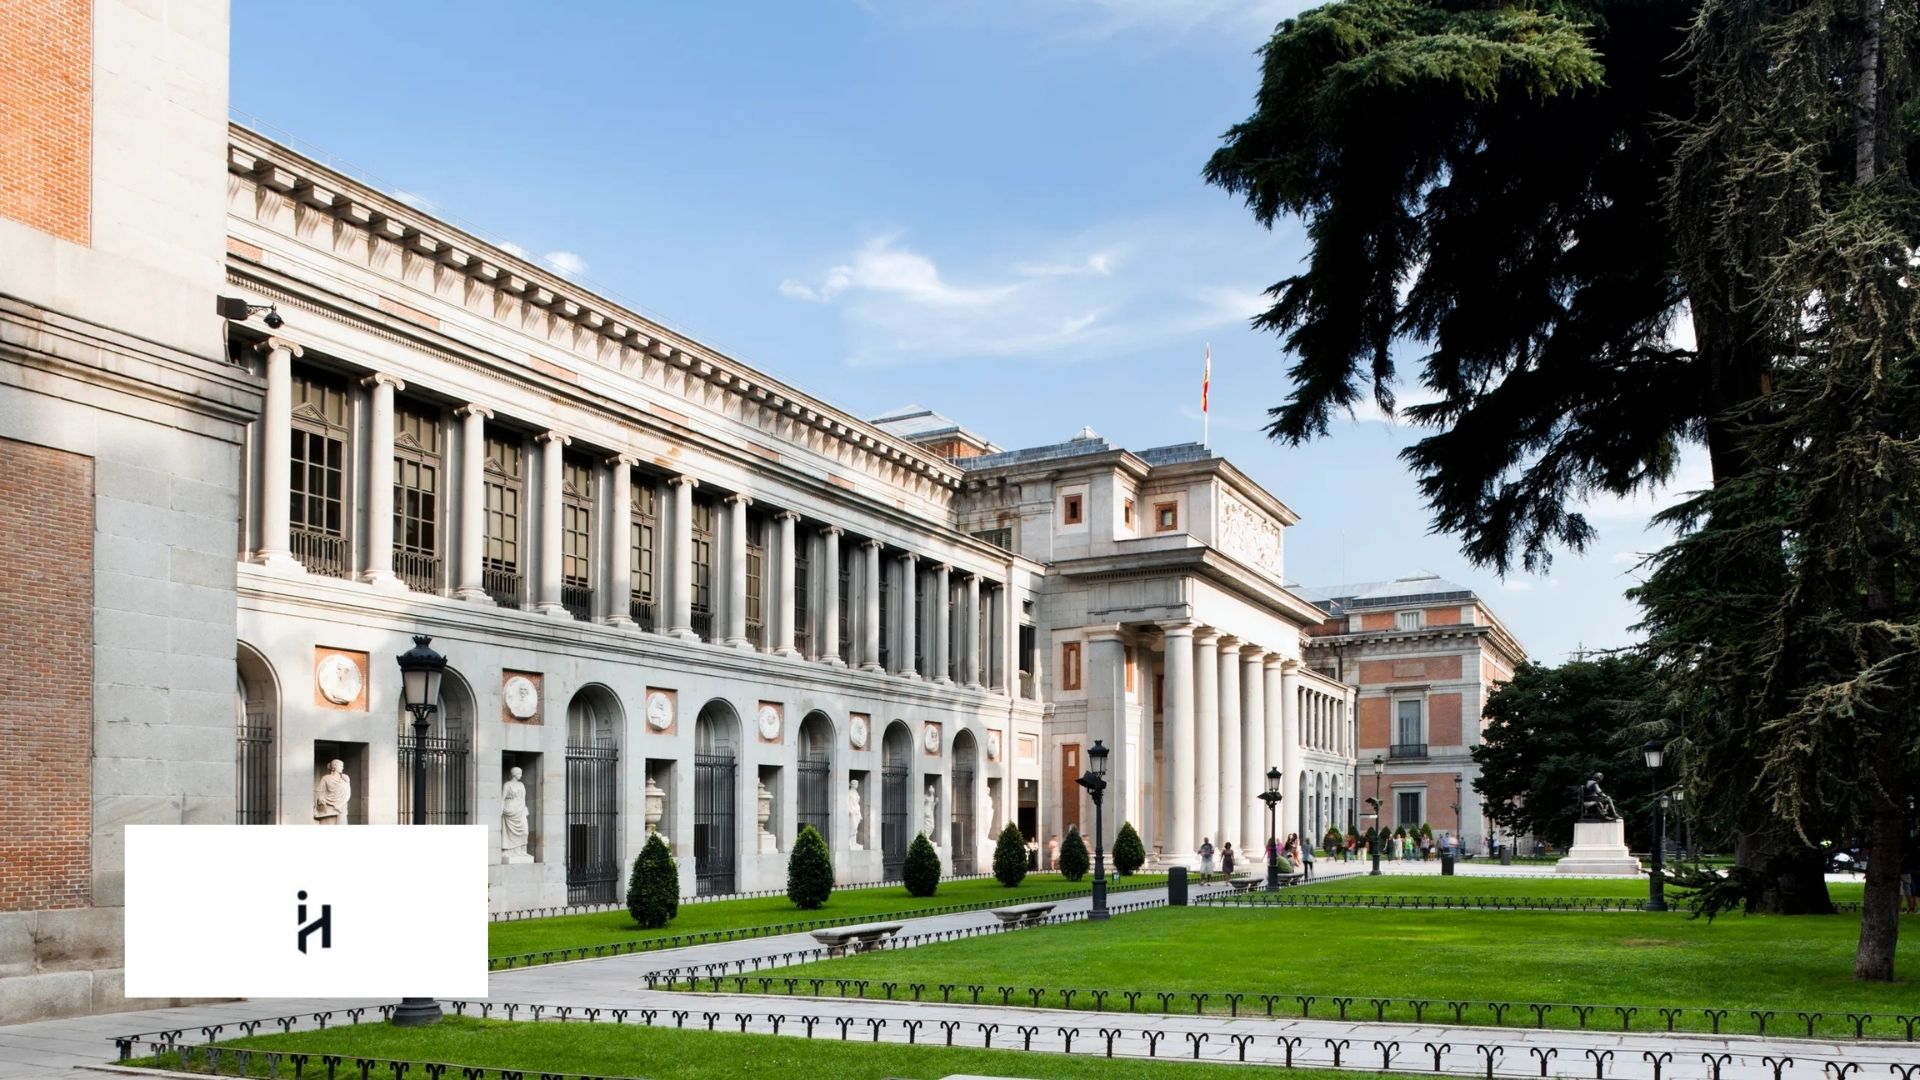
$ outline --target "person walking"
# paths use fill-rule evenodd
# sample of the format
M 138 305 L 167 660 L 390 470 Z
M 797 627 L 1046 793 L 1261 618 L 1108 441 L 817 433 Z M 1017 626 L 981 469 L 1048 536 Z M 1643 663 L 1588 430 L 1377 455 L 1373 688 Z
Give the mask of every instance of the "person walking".
M 1050 839 L 1047 846 L 1047 870 L 1058 870 L 1061 839 L 1058 834 L 1054 834 Z
M 1215 848 L 1211 843 L 1210 838 L 1204 837 L 1198 851 L 1200 862 L 1200 869 L 1203 882 L 1210 880 L 1214 865 Z
M 1312 880 L 1314 876 L 1313 872 L 1315 855 L 1313 841 L 1309 838 L 1303 838 L 1300 842 L 1301 864 L 1305 880 Z
M 1234 872 L 1235 864 L 1235 855 L 1232 844 L 1229 840 L 1228 842 L 1223 842 L 1221 861 L 1223 880 L 1230 880 Z

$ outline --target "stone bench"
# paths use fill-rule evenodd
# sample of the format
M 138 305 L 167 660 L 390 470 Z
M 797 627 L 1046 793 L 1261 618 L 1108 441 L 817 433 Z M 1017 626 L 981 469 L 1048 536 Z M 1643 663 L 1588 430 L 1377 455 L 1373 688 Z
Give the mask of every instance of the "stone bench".
M 861 953 L 873 949 L 901 930 L 903 923 L 872 923 L 813 931 L 810 935 L 822 945 L 826 946 L 830 957 L 845 956 L 848 952 Z
M 1029 926 L 1039 923 L 1049 915 L 1055 906 L 1052 902 L 1016 905 L 993 909 L 992 913 L 1006 926 Z
M 1265 887 L 1265 874 L 1255 877 L 1235 877 L 1226 881 L 1237 892 L 1256 891 Z M 1289 886 L 1298 884 L 1306 878 L 1303 871 L 1296 870 L 1278 874 L 1276 880 L 1279 886 Z

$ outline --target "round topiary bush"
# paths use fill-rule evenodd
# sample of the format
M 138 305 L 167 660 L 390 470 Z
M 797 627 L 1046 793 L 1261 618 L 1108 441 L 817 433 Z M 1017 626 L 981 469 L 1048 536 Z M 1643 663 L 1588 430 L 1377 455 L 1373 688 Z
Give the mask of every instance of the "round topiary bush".
M 940 879 L 941 867 L 938 855 L 924 833 L 919 833 L 911 844 L 906 854 L 902 872 L 905 885 L 910 895 L 917 897 L 930 897 L 936 893 Z
M 1326 835 L 1323 840 L 1324 850 L 1331 854 L 1343 850 L 1347 839 L 1337 826 L 1330 826 Z
M 630 915 L 639 927 L 647 929 L 663 928 L 677 915 L 679 882 L 676 863 L 658 833 L 650 835 L 642 851 L 635 859 L 630 876 L 626 900 Z
M 825 841 L 812 825 L 803 826 L 793 846 L 789 860 L 787 887 L 787 897 L 797 907 L 804 910 L 818 909 L 826 902 L 832 891 L 834 874 L 829 850 Z
M 1121 876 L 1129 876 L 1139 870 L 1146 860 L 1146 851 L 1142 840 L 1130 822 L 1123 822 L 1113 844 L 1112 856 L 1115 872 Z
M 1077 829 L 1069 829 L 1060 851 L 1058 869 L 1066 881 L 1077 882 L 1087 874 L 1090 866 L 1090 856 L 1086 845 Z
M 1012 888 L 1019 886 L 1027 873 L 1028 861 L 1024 838 L 1016 824 L 1009 822 L 1002 831 L 996 843 L 993 864 L 994 877 L 1005 887 Z

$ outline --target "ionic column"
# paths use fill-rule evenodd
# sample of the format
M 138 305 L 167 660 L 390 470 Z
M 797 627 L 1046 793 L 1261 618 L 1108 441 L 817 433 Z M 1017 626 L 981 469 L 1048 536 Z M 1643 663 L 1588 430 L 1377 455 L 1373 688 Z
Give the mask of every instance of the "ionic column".
M 610 479 L 611 505 L 602 530 L 608 571 L 607 577 L 606 623 L 617 626 L 631 626 L 635 624 L 631 616 L 632 572 L 632 468 L 639 462 L 636 456 L 621 454 L 606 458 Z
M 295 571 L 304 569 L 291 552 L 290 524 L 292 375 L 291 360 L 303 355 L 302 346 L 282 338 L 270 338 L 264 343 L 266 392 L 262 417 L 261 490 L 260 497 L 261 539 L 252 561 L 277 569 Z
M 1244 767 L 1242 747 L 1240 668 L 1239 662 L 1240 644 L 1233 636 L 1221 636 L 1217 645 L 1218 681 L 1217 691 L 1220 767 L 1218 773 L 1220 789 L 1216 847 L 1223 847 L 1226 842 L 1239 843 L 1241 838 L 1241 779 Z
M 572 618 L 562 602 L 563 550 L 562 545 L 563 517 L 563 454 L 570 441 L 569 436 L 550 430 L 535 438 L 541 449 L 541 479 L 538 521 L 539 543 L 534 611 L 556 618 Z
M 881 545 L 878 539 L 868 539 L 862 543 L 861 622 L 859 629 L 860 650 L 856 660 L 861 670 L 879 672 L 883 670 L 879 662 L 879 656 Z
M 987 625 L 989 629 L 986 662 L 988 687 L 1012 696 L 1013 690 L 1008 674 L 1007 658 L 1009 654 L 1007 608 L 1007 586 L 1002 582 L 990 588 L 987 599 Z
M 950 614 L 951 582 L 951 566 L 943 563 L 935 568 L 935 606 L 933 616 L 933 648 L 930 664 L 935 682 L 945 684 L 952 683 L 951 672 L 952 668 L 950 644 L 951 619 Z
M 391 375 L 377 373 L 361 380 L 371 391 L 367 497 L 367 549 L 361 580 L 380 587 L 404 590 L 407 586 L 393 572 L 394 393 L 405 384 Z
M 1220 817 L 1220 745 L 1218 679 L 1218 634 L 1210 628 L 1198 628 L 1194 635 L 1194 708 L 1195 758 L 1193 769 L 1196 779 L 1195 822 L 1198 833 L 1194 841 L 1196 847 L 1200 839 L 1210 839 L 1219 848 L 1218 825 Z
M 1286 753 L 1284 737 L 1284 704 L 1286 697 L 1283 681 L 1286 662 L 1279 653 L 1266 653 L 1262 660 L 1264 691 L 1264 733 L 1267 764 L 1281 769 L 1283 797 L 1287 790 L 1285 777 L 1291 775 L 1294 765 Z M 1292 803 L 1283 798 L 1278 814 L 1276 826 L 1284 839 L 1286 815 L 1293 811 Z
M 671 528 L 669 532 L 666 565 L 668 589 L 667 634 L 685 640 L 698 640 L 691 626 L 692 580 L 692 507 L 693 493 L 698 481 L 690 476 L 674 476 L 667 481 L 672 504 Z
M 778 522 L 780 561 L 778 575 L 778 599 L 771 612 L 775 622 L 774 641 L 776 654 L 788 657 L 798 656 L 795 646 L 796 568 L 796 527 L 798 515 L 792 511 L 782 511 L 774 518 Z
M 845 666 L 839 655 L 839 615 L 842 599 L 839 592 L 840 542 L 842 530 L 829 525 L 823 531 L 825 564 L 822 579 L 824 583 L 820 633 L 814 638 L 820 643 L 818 658 L 836 666 Z
M 1263 661 L 1264 652 L 1257 646 L 1244 644 L 1241 651 L 1241 689 L 1242 751 L 1244 766 L 1242 773 L 1242 842 L 1250 852 L 1261 853 L 1265 834 L 1264 805 L 1258 797 L 1265 789 L 1265 772 L 1277 762 L 1271 760 L 1266 746 L 1265 731 L 1266 724 Z
M 900 557 L 900 569 L 903 588 L 900 592 L 901 606 L 898 624 L 901 628 L 900 638 L 900 656 L 895 668 L 897 672 L 911 678 L 919 678 L 916 658 L 917 636 L 919 628 L 917 624 L 918 556 L 912 553 L 903 553 Z
M 731 648 L 751 650 L 755 647 L 746 636 L 746 614 L 747 512 L 752 500 L 744 494 L 736 493 L 725 498 L 728 515 L 728 529 L 726 545 L 726 583 L 727 593 L 726 624 L 723 640 Z
M 1134 809 L 1131 795 L 1138 766 L 1130 754 L 1126 739 L 1125 710 L 1125 641 L 1120 626 L 1092 627 L 1088 633 L 1085 671 L 1087 747 L 1096 739 L 1104 740 L 1109 752 L 1108 786 L 1104 795 L 1106 839 L 1109 845 L 1121 821 L 1129 820 Z M 1091 843 L 1091 828 L 1086 828 L 1087 837 Z
M 1302 729 L 1304 724 L 1297 661 L 1282 661 L 1281 688 L 1279 710 L 1282 716 L 1281 733 L 1281 766 L 1283 774 L 1283 814 L 1292 814 L 1291 818 L 1283 816 L 1282 821 L 1299 820 L 1305 795 L 1301 783 L 1300 771 L 1303 766 Z M 1288 831 L 1283 825 L 1282 836 Z
M 484 587 L 485 521 L 485 494 L 484 479 L 485 445 L 484 424 L 494 414 L 483 406 L 469 404 L 456 410 L 455 415 L 462 421 L 460 472 L 459 478 L 460 508 L 454 598 L 475 603 L 494 604 Z
M 964 615 L 965 621 L 964 683 L 968 688 L 980 689 L 980 577 L 977 572 L 968 576 Z
M 1168 798 L 1168 831 L 1163 842 L 1163 859 L 1170 864 L 1193 866 L 1199 837 L 1195 830 L 1196 804 L 1195 766 L 1196 762 L 1194 669 L 1196 656 L 1193 626 L 1187 622 L 1164 625 L 1164 677 L 1163 737 L 1167 775 L 1170 779 Z

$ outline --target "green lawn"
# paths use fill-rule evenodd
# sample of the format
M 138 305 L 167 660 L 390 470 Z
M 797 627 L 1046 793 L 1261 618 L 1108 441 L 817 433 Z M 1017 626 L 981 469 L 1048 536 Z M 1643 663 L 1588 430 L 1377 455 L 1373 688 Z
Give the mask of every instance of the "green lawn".
M 1385 873 L 1378 877 L 1363 875 L 1307 883 L 1286 890 L 1325 894 L 1384 894 L 1421 897 L 1450 896 L 1548 898 L 1645 898 L 1649 892 L 1646 878 L 1591 879 L 1518 876 L 1479 876 L 1397 875 Z M 1829 884 L 1830 897 L 1836 901 L 1859 901 L 1864 887 L 1856 881 Z M 1669 885 L 1668 901 L 1675 905 L 1680 893 Z
M 1091 877 L 1073 884 L 1052 873 L 1028 875 L 1019 887 L 1008 890 L 991 877 L 943 882 L 932 898 L 914 898 L 900 885 L 865 888 L 837 888 L 827 903 L 815 911 L 801 911 L 783 896 L 682 904 L 677 917 L 663 930 L 644 930 L 636 926 L 625 911 L 489 923 L 489 955 L 495 957 L 664 938 L 700 932 L 758 927 L 824 919 L 914 915 L 928 909 L 967 904 L 1029 902 L 1047 896 L 1088 893 Z M 1164 876 L 1142 874 L 1116 880 L 1111 887 L 1164 883 Z
M 318 1054 L 334 1054 L 527 1070 L 530 1074 L 561 1073 L 645 1077 L 651 1080 L 787 1080 L 795 1076 L 831 1077 L 835 1080 L 880 1080 L 884 1078 L 938 1078 L 957 1073 L 1069 1080 L 1100 1080 L 1122 1077 L 1144 1080 L 1225 1080 L 1248 1075 L 1244 1066 L 1104 1058 L 1082 1053 L 1079 1039 L 1073 1055 L 941 1047 L 938 1025 L 929 1024 L 919 1035 L 933 1046 L 839 1042 L 834 1025 L 822 1025 L 815 1039 L 603 1024 L 507 1022 L 450 1017 L 429 1028 L 401 1029 L 377 1023 L 234 1040 L 222 1045 Z M 1288 1080 L 1311 1080 L 1305 1071 L 1274 1068 L 1258 1074 Z M 1160 1045 L 1160 1054 L 1171 1058 L 1188 1050 L 1169 1038 Z M 170 1054 L 134 1063 L 173 1068 L 178 1056 Z M 266 1062 L 255 1059 L 253 1075 L 265 1076 Z M 1019 1036 L 1005 1029 L 995 1038 L 1014 1042 Z M 309 1076 L 322 1073 L 316 1063 L 308 1063 Z M 1378 1074 L 1342 1073 L 1343 1077 L 1362 1078 Z M 1089 1033 L 1085 1045 L 1090 1049 L 1098 1043 Z M 341 1075 L 358 1072 L 348 1063 Z
M 981 1001 L 1001 1001 L 998 987 L 1014 987 L 1012 1000 L 1030 1005 L 1029 986 L 1047 988 L 1039 1004 L 1060 1006 L 1062 987 L 1078 988 L 1072 1008 L 1093 1008 L 1092 988 L 1111 989 L 1107 1009 L 1127 1007 L 1118 990 L 1143 990 L 1138 1007 L 1159 1010 L 1157 991 L 1175 992 L 1170 1010 L 1193 1011 L 1191 992 L 1208 992 L 1207 1010 L 1227 1012 L 1226 992 L 1244 993 L 1243 1011 L 1262 1012 L 1259 994 L 1277 995 L 1276 1015 L 1300 1015 L 1295 995 L 1314 995 L 1313 1016 L 1334 1018 L 1336 996 L 1352 997 L 1351 1016 L 1374 1016 L 1371 998 L 1391 999 L 1385 1019 L 1415 1020 L 1409 998 L 1431 1000 L 1425 1019 L 1453 1019 L 1441 1000 L 1471 1000 L 1465 1023 L 1493 1024 L 1491 1001 L 1515 1002 L 1505 1023 L 1533 1025 L 1526 1002 L 1561 1003 L 1544 1017 L 1547 1026 L 1579 1026 L 1571 1004 L 1603 1005 L 1587 1020 L 1590 1027 L 1620 1029 L 1613 1005 L 1639 1006 L 1635 1030 L 1665 1027 L 1657 1007 L 1728 1008 L 1725 1032 L 1754 1032 L 1756 1023 L 1747 1010 L 1773 1010 L 1769 1032 L 1805 1033 L 1799 1010 L 1824 1012 L 1816 1032 L 1851 1035 L 1848 1011 L 1874 1014 L 1868 1033 L 1904 1038 L 1894 1015 L 1920 1013 L 1920 919 L 1908 919 L 1898 955 L 1904 981 L 1889 985 L 1856 983 L 1849 975 L 1859 924 L 1857 916 L 1803 917 L 1725 916 L 1712 923 L 1677 913 L 1553 913 L 1355 909 L 1246 909 L 1198 907 L 1159 909 L 1121 916 L 1106 924 L 1077 923 L 784 968 L 770 988 L 780 994 L 786 977 L 813 979 L 867 979 L 875 996 L 882 980 L 897 982 L 903 997 L 916 982 L 936 1001 L 940 984 L 956 985 L 954 1000 L 969 1000 L 968 985 L 985 986 Z M 1676 1026 L 1706 1031 L 1708 1018 L 1690 1010 Z M 820 992 L 840 992 L 831 981 Z

